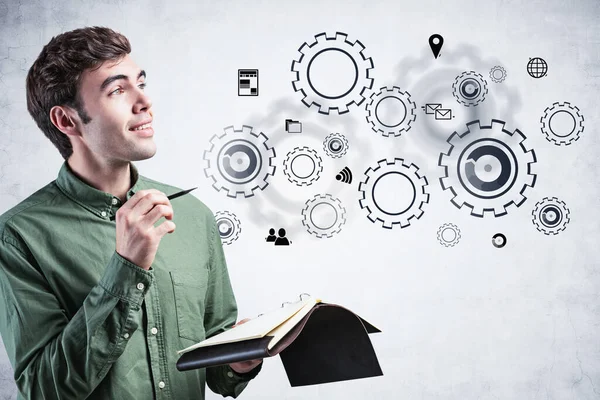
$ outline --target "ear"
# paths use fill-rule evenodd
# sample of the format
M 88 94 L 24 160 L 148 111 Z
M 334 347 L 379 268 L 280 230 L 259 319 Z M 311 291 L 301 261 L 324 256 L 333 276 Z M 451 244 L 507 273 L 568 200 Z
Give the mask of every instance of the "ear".
M 50 111 L 50 119 L 54 126 L 59 130 L 65 134 L 69 136 L 81 136 L 81 129 L 80 131 L 81 122 L 77 116 L 77 112 L 69 107 L 63 106 L 54 106 Z

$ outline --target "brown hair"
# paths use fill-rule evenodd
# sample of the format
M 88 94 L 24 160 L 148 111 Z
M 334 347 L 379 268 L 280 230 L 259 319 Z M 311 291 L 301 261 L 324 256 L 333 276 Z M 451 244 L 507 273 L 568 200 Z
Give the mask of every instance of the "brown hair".
M 67 160 L 73 152 L 71 143 L 67 135 L 56 128 L 50 119 L 50 111 L 53 106 L 62 105 L 75 109 L 85 125 L 92 120 L 87 114 L 80 96 L 79 91 L 81 77 L 84 70 L 91 68 L 95 70 L 105 61 L 120 59 L 131 52 L 131 47 L 129 41 L 125 36 L 106 27 L 86 27 L 63 33 L 51 39 L 48 44 L 44 46 L 38 57 L 29 70 L 26 80 L 27 102 L 28 111 L 38 126 L 49 140 L 56 146 L 63 158 Z

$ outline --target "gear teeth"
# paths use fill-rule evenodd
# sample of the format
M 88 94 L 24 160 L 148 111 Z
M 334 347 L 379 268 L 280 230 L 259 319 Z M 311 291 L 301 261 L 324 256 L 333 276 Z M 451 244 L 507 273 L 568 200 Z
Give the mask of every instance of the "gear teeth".
M 484 100 L 488 92 L 487 82 L 482 75 L 473 71 L 464 72 L 456 78 L 452 86 L 454 96 L 458 102 L 468 107 L 472 106 L 476 106 Z M 476 97 L 471 99 L 465 98 L 462 94 L 459 86 L 462 82 L 464 78 L 469 78 L 473 80 L 477 81 L 480 87 L 481 91 Z
M 396 85 L 391 88 L 385 87 L 381 87 L 379 92 L 371 94 L 370 99 L 365 108 L 367 112 L 366 119 L 371 125 L 372 130 L 386 137 L 390 136 L 399 137 L 402 133 L 410 130 L 412 122 L 416 120 L 416 104 L 411 100 L 411 96 L 408 92 L 404 92 Z M 380 102 L 389 98 L 394 98 L 400 102 L 406 110 L 406 114 L 403 120 L 393 127 L 387 126 L 380 122 L 378 117 L 376 111 Z
M 318 194 L 311 199 L 307 200 L 301 214 L 303 218 L 302 223 L 309 233 L 319 238 L 330 238 L 334 235 L 340 232 L 342 227 L 346 221 L 346 210 L 342 205 L 341 201 L 329 194 Z M 317 205 L 322 203 L 326 203 L 333 208 L 334 208 L 337 216 L 336 220 L 329 228 L 320 228 L 313 223 L 312 212 Z
M 584 118 L 578 107 L 572 105 L 568 102 L 555 102 L 551 106 L 546 108 L 543 115 L 540 119 L 541 129 L 548 141 L 558 146 L 567 146 L 579 140 L 581 134 L 584 130 Z M 576 123 L 572 132 L 566 135 L 558 135 L 553 132 L 550 126 L 550 122 L 553 116 L 559 112 L 565 112 L 569 114 Z
M 566 229 L 566 227 L 570 221 L 570 212 L 565 202 L 560 200 L 556 197 L 545 197 L 535 205 L 532 211 L 532 221 L 537 230 L 547 235 L 556 235 Z M 558 209 L 562 215 L 562 219 L 561 217 L 554 226 L 550 226 L 546 225 L 540 212 L 547 206 L 552 206 Z
M 438 166 L 443 169 L 443 175 L 438 179 L 443 190 L 449 190 L 452 194 L 451 202 L 458 208 L 468 207 L 472 216 L 483 217 L 488 213 L 498 217 L 508 214 L 508 207 L 512 205 L 518 207 L 525 203 L 527 191 L 535 186 L 537 176 L 535 172 L 537 159 L 534 151 L 526 147 L 526 136 L 518 129 L 512 131 L 506 130 L 504 121 L 493 119 L 489 126 L 482 126 L 479 120 L 472 121 L 467 124 L 467 130 L 462 134 L 454 132 L 447 141 L 450 145 L 446 153 L 441 152 L 438 161 Z M 514 164 L 515 170 L 510 172 L 515 174 L 510 187 L 495 196 L 482 194 L 476 194 L 464 185 L 469 185 L 468 180 L 460 176 L 458 165 L 464 162 L 463 155 L 474 143 L 493 138 L 506 148 L 505 153 L 515 157 Z
M 209 147 L 204 153 L 204 172 L 207 178 L 213 179 L 212 186 L 218 191 L 225 191 L 228 197 L 236 198 L 241 195 L 248 197 L 253 196 L 257 190 L 264 190 L 268 185 L 268 178 L 274 175 L 275 171 L 274 160 L 276 151 L 268 145 L 268 137 L 262 132 L 256 133 L 251 126 L 243 125 L 241 129 L 237 130 L 232 126 L 224 127 L 222 133 L 215 134 L 209 141 Z M 226 169 L 220 168 L 220 154 L 224 148 L 236 142 L 240 145 L 247 148 L 249 153 L 253 153 L 257 160 L 256 169 L 249 175 L 253 176 L 247 181 L 235 181 L 241 179 L 237 176 L 227 175 Z
M 396 158 L 392 160 L 383 159 L 378 161 L 375 168 L 369 167 L 365 172 L 365 179 L 359 185 L 359 191 L 361 195 L 359 202 L 361 209 L 366 209 L 368 213 L 367 217 L 372 223 L 380 222 L 383 228 L 391 229 L 395 226 L 399 226 L 402 228 L 408 227 L 414 219 L 419 219 L 424 214 L 423 210 L 424 204 L 429 203 L 429 194 L 426 189 L 428 184 L 426 178 L 415 164 L 406 162 L 403 158 Z M 415 190 L 414 194 L 415 200 L 409 208 L 400 213 L 391 214 L 385 210 L 379 208 L 376 201 L 373 197 L 374 189 L 379 178 L 389 173 L 401 173 L 410 180 Z

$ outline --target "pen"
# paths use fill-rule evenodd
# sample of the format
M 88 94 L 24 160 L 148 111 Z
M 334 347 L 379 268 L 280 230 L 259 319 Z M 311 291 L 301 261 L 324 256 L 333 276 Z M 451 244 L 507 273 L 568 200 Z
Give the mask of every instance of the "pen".
M 178 192 L 175 193 L 168 196 L 166 197 L 170 200 L 171 200 L 189 193 L 194 190 L 198 188 L 196 187 L 194 188 Z M 111 216 L 110 220 L 113 221 L 115 220 L 115 215 Z

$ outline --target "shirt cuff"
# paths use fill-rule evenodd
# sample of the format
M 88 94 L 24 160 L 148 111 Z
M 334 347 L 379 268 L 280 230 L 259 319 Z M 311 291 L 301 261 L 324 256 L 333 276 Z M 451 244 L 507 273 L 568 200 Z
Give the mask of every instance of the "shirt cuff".
M 120 298 L 140 307 L 145 295 L 149 288 L 152 281 L 153 274 L 130 262 L 115 251 L 111 258 L 99 283 L 105 290 L 114 296 Z
M 226 374 L 228 382 L 228 386 L 233 387 L 234 397 L 235 398 L 244 390 L 250 380 L 256 377 L 262 368 L 264 361 L 247 373 L 238 373 L 232 369 L 228 364 L 226 367 L 227 371 Z

